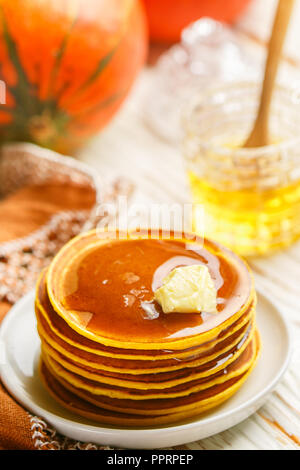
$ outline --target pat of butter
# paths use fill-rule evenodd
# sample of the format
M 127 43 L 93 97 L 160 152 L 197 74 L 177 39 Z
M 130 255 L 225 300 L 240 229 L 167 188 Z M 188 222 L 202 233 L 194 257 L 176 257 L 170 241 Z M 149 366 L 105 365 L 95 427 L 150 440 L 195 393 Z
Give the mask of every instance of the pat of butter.
M 169 273 L 164 279 L 161 287 L 155 291 L 154 295 L 155 299 L 161 306 L 164 313 L 178 312 L 181 313 L 198 313 L 202 312 L 213 313 L 217 313 L 217 292 L 212 278 L 211 277 L 207 266 L 199 264 L 176 268 Z

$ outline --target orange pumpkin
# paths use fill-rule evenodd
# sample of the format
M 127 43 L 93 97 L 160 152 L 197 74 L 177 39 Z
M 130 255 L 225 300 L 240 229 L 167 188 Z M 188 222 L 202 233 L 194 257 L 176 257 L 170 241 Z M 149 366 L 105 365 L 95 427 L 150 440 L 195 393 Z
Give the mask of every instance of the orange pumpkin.
M 0 106 L 0 142 L 13 141 L 28 141 L 66 153 L 70 153 L 79 147 L 109 121 L 124 99 L 145 59 L 147 47 L 146 29 L 143 9 L 137 0 L 0 0 L 0 78 L 6 86 L 6 103 Z
M 252 0 L 144 0 L 148 20 L 150 36 L 153 41 L 169 43 L 179 41 L 182 29 L 192 22 L 204 16 L 228 23 L 233 23 Z

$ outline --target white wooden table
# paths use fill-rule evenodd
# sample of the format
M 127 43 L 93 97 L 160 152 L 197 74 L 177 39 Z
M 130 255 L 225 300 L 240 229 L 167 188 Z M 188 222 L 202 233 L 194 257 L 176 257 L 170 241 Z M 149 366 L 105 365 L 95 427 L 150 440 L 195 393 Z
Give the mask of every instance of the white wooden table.
M 294 351 L 291 364 L 284 378 L 262 408 L 244 422 L 220 434 L 185 446 L 190 449 L 300 449 L 300 242 L 287 251 L 279 253 L 269 258 L 253 260 L 251 264 L 255 274 L 257 284 L 277 301 L 292 324 Z M 103 178 L 112 178 L 118 175 L 124 176 L 135 183 L 134 201 L 146 203 L 169 203 L 174 202 L 183 203 L 189 198 L 182 158 L 179 149 L 159 138 L 145 123 L 143 111 L 144 92 L 151 79 L 151 70 L 145 70 L 141 75 L 125 106 L 106 130 L 81 152 L 80 158 L 95 168 Z
M 300 241 L 287 250 L 266 258 L 251 260 L 251 266 L 254 270 L 257 285 L 268 294 L 272 296 L 284 312 L 291 325 L 294 349 L 291 364 L 283 379 L 261 409 L 244 422 L 218 435 L 183 446 L 189 449 L 300 449 Z M 130 96 L 121 111 L 110 125 L 81 152 L 79 158 L 94 167 L 104 179 L 120 175 L 130 179 L 135 184 L 134 201 L 145 203 L 184 203 L 190 199 L 180 149 L 164 140 L 153 132 L 144 118 L 145 94 L 151 82 L 153 71 L 146 68 L 140 76 Z M 241 23 L 240 27 L 251 31 L 251 24 L 257 24 L 255 19 L 257 14 L 262 21 L 261 11 L 262 1 L 256 0 L 258 6 L 257 10 L 252 5 L 251 16 Z M 269 9 L 274 0 L 268 0 L 264 3 Z

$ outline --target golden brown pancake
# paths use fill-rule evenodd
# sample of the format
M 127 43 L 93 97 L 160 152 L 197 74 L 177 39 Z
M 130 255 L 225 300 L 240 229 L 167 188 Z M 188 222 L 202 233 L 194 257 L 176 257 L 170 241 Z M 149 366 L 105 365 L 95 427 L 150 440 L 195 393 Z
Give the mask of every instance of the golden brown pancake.
M 152 359 L 147 361 L 123 359 L 115 359 L 98 356 L 88 352 L 78 350 L 52 335 L 47 333 L 40 322 L 39 316 L 37 313 L 38 323 L 38 332 L 45 342 L 70 361 L 82 367 L 92 371 L 93 369 L 112 372 L 137 375 L 151 373 L 165 372 L 198 366 L 205 363 L 216 359 L 226 353 L 239 344 L 247 333 L 249 329 L 254 317 L 241 328 L 228 338 L 213 348 L 209 349 L 207 352 L 197 353 L 185 358 L 178 358 L 177 355 L 172 359 L 157 361 Z
M 260 347 L 259 337 L 257 337 L 256 356 L 248 370 L 240 377 L 232 380 L 228 387 L 221 386 L 217 389 L 214 389 L 214 393 L 206 398 L 196 406 L 181 412 L 162 415 L 147 415 L 119 412 L 102 408 L 88 401 L 80 396 L 82 392 L 74 387 L 72 391 L 66 388 L 50 371 L 44 362 L 41 363 L 40 370 L 41 377 L 45 386 L 53 397 L 66 408 L 75 413 L 103 424 L 108 424 L 113 426 L 134 427 L 144 427 L 166 425 L 179 422 L 192 417 L 194 418 L 207 411 L 218 406 L 233 395 L 243 384 L 255 366 L 259 355 Z M 89 399 L 95 400 L 94 396 L 90 395 Z
M 83 336 L 108 346 L 136 349 L 155 349 L 169 348 L 178 349 L 199 345 L 214 338 L 220 332 L 243 314 L 253 299 L 253 288 L 251 276 L 245 264 L 237 257 L 209 241 L 204 241 L 203 247 L 185 240 L 136 239 L 132 236 L 125 240 L 111 240 L 99 237 L 98 231 L 94 231 L 75 238 L 62 249 L 50 265 L 47 275 L 47 286 L 50 302 L 57 313 L 76 331 Z M 202 313 L 185 315 L 174 313 L 170 316 L 162 314 L 160 306 L 153 301 L 153 291 L 161 286 L 163 278 L 174 268 L 193 264 L 205 264 L 208 268 L 217 288 L 218 302 L 218 315 Z
M 107 232 L 92 231 L 75 238 L 64 247 L 41 276 L 37 284 L 35 306 L 38 330 L 42 345 L 42 359 L 40 371 L 43 382 L 51 394 L 67 408 L 102 423 L 126 426 L 147 426 L 172 423 L 204 412 L 228 399 L 244 382 L 256 363 L 260 347 L 260 343 L 255 321 L 256 297 L 252 277 L 246 264 L 230 251 L 208 240 L 177 239 L 173 233 L 170 238 L 164 238 L 162 232 L 149 238 L 149 231 L 143 231 L 142 236 L 132 233 L 127 238 L 115 239 Z M 154 298 L 154 291 L 161 286 L 164 279 L 175 267 L 206 264 L 214 283 L 217 294 L 217 312 L 211 315 L 205 312 L 184 314 L 180 313 L 165 314 Z
M 62 362 L 60 362 L 53 356 L 43 349 L 43 357 L 48 367 L 57 378 L 68 384 L 84 391 L 88 391 L 95 397 L 103 399 L 103 396 L 110 399 L 122 399 L 127 398 L 133 400 L 145 400 L 151 398 L 174 398 L 189 395 L 197 391 L 206 389 L 216 384 L 222 383 L 245 372 L 250 367 L 256 353 L 255 343 L 253 337 L 242 353 L 232 362 L 218 372 L 210 375 L 188 381 L 172 387 L 164 387 L 161 389 L 151 389 L 150 383 L 147 388 L 141 390 L 129 383 L 124 383 L 120 386 L 113 384 L 102 383 L 98 380 L 84 377 L 67 369 Z
M 256 296 L 242 316 L 236 321 L 220 332 L 216 338 L 199 346 L 192 347 L 182 350 L 140 350 L 120 349 L 107 346 L 94 342 L 87 338 L 81 336 L 66 323 L 55 311 L 52 306 L 48 297 L 46 286 L 46 271 L 45 269 L 37 283 L 36 306 L 36 313 L 38 320 L 48 337 L 52 337 L 65 348 L 69 348 L 72 352 L 72 347 L 81 349 L 82 351 L 86 351 L 96 355 L 122 359 L 154 360 L 164 360 L 168 358 L 188 358 L 214 347 L 229 336 L 234 333 L 252 318 L 253 310 L 256 306 Z M 80 353 L 84 358 L 84 353 Z

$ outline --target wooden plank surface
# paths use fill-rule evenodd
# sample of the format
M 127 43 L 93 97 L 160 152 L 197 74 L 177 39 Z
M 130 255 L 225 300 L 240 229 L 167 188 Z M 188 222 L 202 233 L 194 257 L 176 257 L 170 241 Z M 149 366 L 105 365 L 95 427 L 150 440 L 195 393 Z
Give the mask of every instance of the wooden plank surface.
M 269 38 L 273 19 L 277 3 L 277 0 L 252 0 L 252 2 L 240 19 L 237 27 L 263 43 L 267 43 Z M 300 40 L 300 32 L 299 28 L 300 14 L 300 1 L 296 0 L 290 27 L 284 49 L 284 54 L 300 64 L 300 50 L 299 46 Z
M 289 369 L 283 379 L 261 409 L 242 423 L 218 435 L 187 445 L 189 449 L 300 449 L 300 277 L 300 241 L 286 251 L 277 253 L 271 257 L 251 260 L 251 265 L 255 275 L 257 285 L 265 292 L 275 299 L 278 304 L 284 311 L 292 326 L 294 352 Z M 183 203 L 190 200 L 180 148 L 164 140 L 149 127 L 145 118 L 145 95 L 151 83 L 153 70 L 149 68 L 143 71 L 124 107 L 107 129 L 90 143 L 81 153 L 79 158 L 93 166 L 105 180 L 120 175 L 129 178 L 135 185 L 134 201 L 146 203 L 169 203 L 174 202 Z M 243 19 L 242 30 L 250 31 L 255 23 L 254 18 L 262 14 L 252 10 L 252 18 Z M 266 0 L 267 7 L 271 9 L 270 3 L 274 0 Z
M 300 301 L 300 242 L 287 251 L 279 253 L 269 258 L 253 260 L 251 264 L 256 276 L 256 282 L 266 293 L 271 295 L 285 311 L 286 315 L 293 325 L 294 351 L 291 365 L 285 376 L 263 408 L 241 424 L 220 434 L 186 446 L 192 449 L 300 449 Z M 146 203 L 168 203 L 175 202 L 182 203 L 189 200 L 182 158 L 180 150 L 156 136 L 145 122 L 143 109 L 145 88 L 151 79 L 151 71 L 145 70 L 141 76 L 127 103 L 111 125 L 81 153 L 80 158 L 94 167 L 104 179 L 113 178 L 116 174 L 125 176 L 136 185 L 134 201 Z

